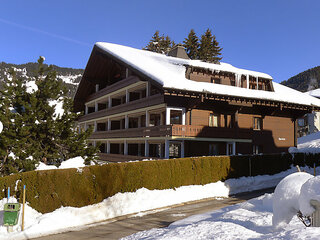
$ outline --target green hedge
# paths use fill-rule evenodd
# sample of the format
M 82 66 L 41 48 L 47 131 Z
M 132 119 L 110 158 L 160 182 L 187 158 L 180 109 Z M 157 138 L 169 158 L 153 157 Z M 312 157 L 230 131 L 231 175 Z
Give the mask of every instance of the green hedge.
M 132 192 L 143 187 L 150 189 L 163 189 L 174 188 L 186 185 L 198 185 L 244 176 L 252 176 L 264 174 L 274 174 L 286 170 L 293 164 L 302 166 L 306 165 L 313 166 L 313 164 L 319 165 L 320 155 L 310 155 L 298 154 L 294 155 L 286 154 L 278 154 L 274 155 L 234 156 L 203 157 L 150 161 L 146 161 L 123 163 L 113 163 L 100 166 L 95 166 L 85 167 L 80 171 L 76 169 L 70 169 L 39 171 L 26 172 L 0 178 L 0 198 L 6 197 L 6 191 L 9 186 L 12 192 L 17 198 L 22 199 L 21 193 L 23 184 L 27 186 L 27 200 L 33 208 L 43 213 L 52 211 L 62 206 L 72 206 L 79 207 L 100 202 L 104 199 L 113 195 L 119 192 Z

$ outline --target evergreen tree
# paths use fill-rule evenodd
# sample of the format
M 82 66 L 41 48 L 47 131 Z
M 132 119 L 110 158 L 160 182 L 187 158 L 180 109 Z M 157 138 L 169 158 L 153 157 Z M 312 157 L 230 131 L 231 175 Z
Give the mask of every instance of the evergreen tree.
M 58 163 L 72 157 L 79 156 L 83 156 L 87 162 L 94 159 L 97 149 L 86 145 L 86 138 L 91 134 L 90 130 L 81 132 L 76 131 L 75 121 L 78 115 L 72 112 L 72 101 L 67 95 L 67 90 L 62 86 L 62 81 L 56 79 L 56 73 L 43 65 L 43 58 L 38 59 L 39 67 L 36 76 L 28 81 L 23 78 L 17 78 L 14 72 L 12 72 L 12 77 L 5 80 L 3 87 L 1 91 L 0 119 L 3 123 L 4 129 L 0 136 L 0 157 L 1 161 L 0 170 L 2 174 L 6 174 L 17 171 L 27 171 L 35 168 L 35 164 L 41 161 L 48 163 Z M 56 109 L 58 104 L 63 104 L 63 113 L 57 114 Z
M 164 35 L 162 35 L 160 39 L 160 53 L 165 54 L 167 54 L 175 45 L 174 41 L 172 41 L 168 35 L 165 38 Z
M 158 53 L 167 54 L 175 45 L 174 40 L 173 42 L 167 34 L 167 36 L 161 35 L 163 36 L 159 36 L 159 31 L 157 30 L 150 41 L 149 41 L 148 45 L 144 48 L 143 49 Z
M 220 47 L 219 44 L 216 39 L 215 35 L 213 35 L 213 38 L 212 43 L 214 55 L 213 57 L 213 61 L 214 63 L 218 63 L 222 60 L 221 53 L 221 52 L 223 48 Z
M 161 53 L 160 45 L 161 37 L 159 35 L 159 31 L 157 30 L 152 37 L 153 38 L 149 41 L 148 45 L 143 49 L 148 50 L 154 52 Z
M 213 50 L 212 43 L 213 37 L 210 29 L 207 29 L 207 30 L 201 37 L 199 51 L 199 58 L 204 61 L 211 62 L 213 62 Z
M 221 57 L 220 57 L 222 48 L 220 48 L 218 43 L 216 40 L 215 36 L 213 35 L 212 34 L 210 29 L 206 29 L 208 30 L 201 36 L 199 51 L 199 58 L 204 61 L 218 63 L 223 58 Z
M 193 29 L 191 29 L 190 33 L 189 33 L 187 38 L 183 41 L 185 49 L 186 49 L 186 53 L 188 54 L 189 58 L 194 60 L 199 58 L 199 40 L 195 33 Z

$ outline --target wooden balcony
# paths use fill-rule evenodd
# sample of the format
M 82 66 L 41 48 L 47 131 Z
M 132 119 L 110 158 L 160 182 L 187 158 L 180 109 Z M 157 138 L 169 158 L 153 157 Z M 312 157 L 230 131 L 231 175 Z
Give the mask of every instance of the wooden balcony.
M 129 138 L 150 137 L 168 137 L 172 136 L 181 137 L 189 137 L 212 138 L 216 138 L 239 139 L 251 139 L 253 134 L 253 130 L 251 129 L 224 128 L 190 125 L 177 125 L 165 125 L 149 127 L 123 129 L 119 130 L 103 131 L 94 132 L 89 139 Z
M 95 119 L 105 117 L 116 114 L 121 113 L 125 114 L 125 112 L 126 112 L 147 107 L 164 103 L 164 99 L 163 95 L 159 94 L 157 94 L 149 97 L 140 99 L 123 104 L 95 112 L 84 115 L 79 118 L 78 121 L 81 122 Z
M 136 83 L 141 82 L 142 84 L 142 82 L 138 77 L 134 76 L 130 76 L 130 77 L 123 79 L 120 81 L 104 88 L 90 95 L 86 100 L 87 102 L 92 101 L 96 99 L 111 93 L 129 86 Z

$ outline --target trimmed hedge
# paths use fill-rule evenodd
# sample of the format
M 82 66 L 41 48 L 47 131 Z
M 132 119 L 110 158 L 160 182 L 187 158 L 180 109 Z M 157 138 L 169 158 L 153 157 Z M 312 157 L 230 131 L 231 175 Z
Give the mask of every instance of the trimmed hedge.
M 100 166 L 92 166 L 86 167 L 80 170 L 74 169 L 68 169 L 26 172 L 0 178 L 0 198 L 6 197 L 6 191 L 9 186 L 12 192 L 17 198 L 22 199 L 22 186 L 25 184 L 27 188 L 27 200 L 34 209 L 43 213 L 50 212 L 62 206 L 69 206 L 80 207 L 100 202 L 104 199 L 113 195 L 119 192 L 132 192 L 143 187 L 150 189 L 163 189 L 174 188 L 186 185 L 201 185 L 221 180 L 223 181 L 229 178 L 236 178 L 244 176 L 252 176 L 266 174 L 274 174 L 288 169 L 291 165 L 310 166 L 314 165 L 319 166 L 320 155 L 288 154 L 275 154 L 273 155 L 235 156 L 222 156 L 190 158 L 122 163 L 113 163 Z

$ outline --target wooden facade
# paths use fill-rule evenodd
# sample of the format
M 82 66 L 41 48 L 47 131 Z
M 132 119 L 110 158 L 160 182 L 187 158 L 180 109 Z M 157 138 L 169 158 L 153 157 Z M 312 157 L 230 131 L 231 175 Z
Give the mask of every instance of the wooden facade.
M 213 155 L 248 154 L 271 153 L 286 152 L 290 146 L 296 146 L 296 119 L 313 110 L 311 106 L 274 101 L 266 99 L 254 99 L 247 96 L 242 97 L 221 95 L 211 93 L 182 90 L 162 87 L 158 82 L 121 60 L 95 46 L 89 60 L 75 97 L 75 111 L 81 111 L 85 114 L 79 118 L 79 131 L 92 127 L 94 131 L 90 138 L 92 144 L 100 143 L 101 158 L 118 161 L 121 154 L 127 156 L 122 159 L 140 159 L 144 157 L 164 158 Z M 259 78 L 247 75 L 236 79 L 235 74 L 221 71 L 218 73 L 199 68 L 186 67 L 186 78 L 195 81 L 228 85 L 241 88 L 258 89 L 262 91 L 273 91 L 272 79 Z

